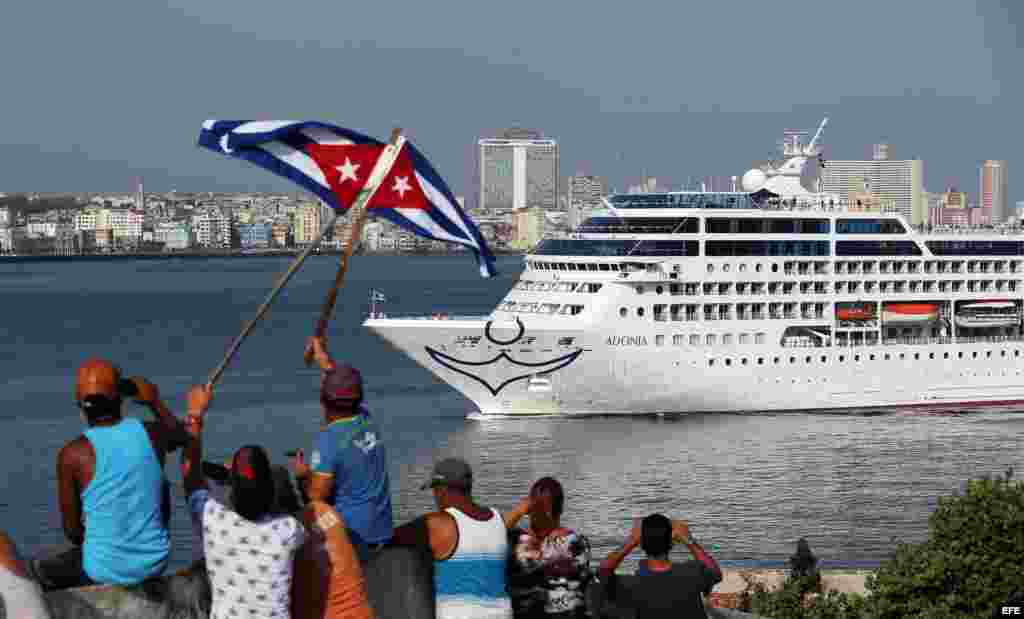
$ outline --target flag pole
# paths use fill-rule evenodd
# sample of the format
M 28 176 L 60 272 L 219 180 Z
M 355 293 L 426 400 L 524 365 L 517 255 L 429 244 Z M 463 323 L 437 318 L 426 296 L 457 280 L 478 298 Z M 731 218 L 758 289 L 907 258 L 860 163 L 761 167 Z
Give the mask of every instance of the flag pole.
M 334 310 L 340 288 L 343 284 L 351 256 L 360 240 L 367 218 L 366 207 L 391 168 L 404 142 L 401 128 L 395 128 L 392 133 L 389 146 L 379 157 L 367 181 L 350 210 L 349 233 L 348 238 L 341 254 L 339 266 L 333 285 L 329 291 L 314 331 L 314 337 L 322 338 L 326 333 L 329 322 Z M 310 365 L 313 359 L 313 349 L 307 346 L 303 356 L 306 366 Z
M 280 293 L 284 287 L 310 254 L 318 247 L 323 237 L 331 230 L 339 216 L 338 211 L 332 209 L 328 220 L 321 228 L 309 246 L 305 248 L 278 281 L 264 302 L 258 309 L 254 318 L 247 322 L 241 332 L 235 339 L 223 359 L 210 375 L 206 386 L 210 388 L 215 386 L 234 357 L 243 342 Z M 377 164 L 388 155 L 392 160 L 397 149 L 390 145 L 378 159 Z M 392 165 L 388 164 L 385 170 L 380 173 L 375 183 L 379 184 Z M 401 131 L 397 128 L 392 136 L 399 136 Z M 373 182 L 375 178 L 369 178 L 368 183 Z M 378 172 L 376 165 L 373 172 Z M 392 137 L 394 142 L 398 137 Z

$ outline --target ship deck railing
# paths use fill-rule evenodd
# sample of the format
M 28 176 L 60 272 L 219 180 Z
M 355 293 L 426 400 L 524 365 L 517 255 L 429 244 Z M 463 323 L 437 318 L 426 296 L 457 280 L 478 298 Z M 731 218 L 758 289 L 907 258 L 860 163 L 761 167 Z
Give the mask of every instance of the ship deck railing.
M 429 315 L 405 313 L 403 314 L 396 314 L 384 312 L 369 313 L 366 317 L 369 319 L 389 319 L 428 321 L 459 320 L 485 321 L 493 319 L 493 315 L 462 315 L 437 313 Z

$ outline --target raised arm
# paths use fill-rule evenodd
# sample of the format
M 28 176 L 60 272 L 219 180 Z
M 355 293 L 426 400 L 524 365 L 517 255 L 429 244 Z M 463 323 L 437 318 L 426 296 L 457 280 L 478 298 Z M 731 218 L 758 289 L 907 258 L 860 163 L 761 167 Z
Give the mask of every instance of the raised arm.
M 691 537 L 687 541 L 687 547 L 695 559 L 705 565 L 710 571 L 713 577 L 712 586 L 722 581 L 723 575 L 719 565 L 715 559 L 709 554 Z
M 313 357 L 322 371 L 328 371 L 332 370 L 336 367 L 327 350 L 325 338 L 321 337 L 310 337 L 307 341 L 307 351 L 312 349 Z
M 533 505 L 531 497 L 527 496 L 520 501 L 513 509 L 503 514 L 503 518 L 506 528 L 510 530 L 514 528 L 523 517 L 529 513 Z
M 612 551 L 602 562 L 599 568 L 599 577 L 602 582 L 607 582 L 621 564 L 625 557 L 629 555 L 636 547 L 640 545 L 641 531 L 639 523 L 634 523 L 634 526 L 629 536 L 624 544 L 620 549 Z
M 135 385 L 136 391 L 135 400 L 146 405 L 156 418 L 155 428 L 157 428 L 164 451 L 168 453 L 189 444 L 191 438 L 185 427 L 185 424 L 174 415 L 160 398 L 158 387 L 141 376 L 134 376 L 127 379 Z
M 212 390 L 207 386 L 195 386 L 188 394 L 188 433 L 191 439 L 184 452 L 181 465 L 184 481 L 184 486 L 186 497 L 190 496 L 198 490 L 207 489 L 207 484 L 202 472 L 202 456 L 201 437 L 205 414 L 212 396 Z

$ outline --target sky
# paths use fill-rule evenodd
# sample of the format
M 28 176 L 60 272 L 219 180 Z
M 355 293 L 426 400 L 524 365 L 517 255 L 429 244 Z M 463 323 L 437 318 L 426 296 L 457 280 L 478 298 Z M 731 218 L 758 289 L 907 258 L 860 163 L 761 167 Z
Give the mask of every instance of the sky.
M 560 142 L 562 175 L 580 172 L 607 177 L 612 187 L 623 189 L 646 173 L 674 189 L 690 178 L 737 175 L 772 155 L 784 129 L 814 130 L 825 115 L 831 118 L 824 134 L 826 158 L 868 159 L 873 142 L 887 141 L 895 158 L 923 158 L 926 189 L 938 192 L 953 184 L 976 196 L 982 160 L 1007 159 L 1011 202 L 1024 199 L 1024 82 L 1020 81 L 1022 0 L 890 0 L 757 2 L 753 0 L 596 2 L 536 0 L 470 3 L 195 0 L 108 0 L 88 3 L 36 0 L 6 5 L 0 37 L 0 192 L 130 192 L 141 175 L 148 191 L 294 191 L 293 186 L 243 162 L 196 149 L 195 142 L 204 119 L 305 119 L 332 122 L 385 139 L 397 125 L 426 153 L 457 194 L 472 194 L 476 140 L 514 125 L 535 128 Z

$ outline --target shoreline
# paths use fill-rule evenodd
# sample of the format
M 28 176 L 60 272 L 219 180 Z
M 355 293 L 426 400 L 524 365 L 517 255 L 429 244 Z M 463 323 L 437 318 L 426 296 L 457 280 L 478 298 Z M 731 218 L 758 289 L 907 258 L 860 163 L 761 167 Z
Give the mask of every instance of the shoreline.
M 227 252 L 158 252 L 61 255 L 46 254 L 0 255 L 0 263 L 55 262 L 88 261 L 95 262 L 125 260 L 211 259 L 222 258 L 247 258 L 292 257 L 298 256 L 302 250 L 287 249 L 266 251 L 250 252 L 231 251 Z M 442 257 L 453 256 L 463 256 L 466 252 L 426 252 L 422 253 L 408 252 L 366 252 L 353 254 L 353 257 L 370 256 Z M 341 256 L 342 250 L 327 250 L 314 253 L 310 256 Z M 526 255 L 520 252 L 492 252 L 496 258 Z

